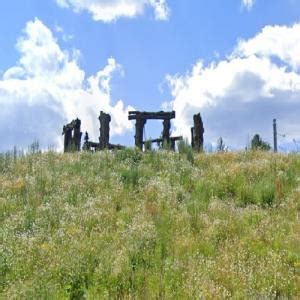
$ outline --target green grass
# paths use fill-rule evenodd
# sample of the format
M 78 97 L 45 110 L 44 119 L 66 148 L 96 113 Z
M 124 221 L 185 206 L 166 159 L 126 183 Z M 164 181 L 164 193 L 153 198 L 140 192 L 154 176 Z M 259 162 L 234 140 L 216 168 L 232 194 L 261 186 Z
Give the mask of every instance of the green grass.
M 247 298 L 300 298 L 300 156 L 252 152 L 207 154 L 194 154 L 186 148 L 181 154 L 164 151 L 142 153 L 136 150 L 129 149 L 116 152 L 58 154 L 53 152 L 37 153 L 18 158 L 7 155 L 0 156 L 0 299 L 194 299 L 198 298 L 219 299 L 230 297 L 238 299 Z

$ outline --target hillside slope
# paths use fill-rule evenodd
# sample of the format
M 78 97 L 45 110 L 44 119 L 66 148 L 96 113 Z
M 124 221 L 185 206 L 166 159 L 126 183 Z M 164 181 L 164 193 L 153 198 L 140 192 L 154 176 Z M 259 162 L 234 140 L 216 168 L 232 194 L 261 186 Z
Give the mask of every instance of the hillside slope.
M 113 153 L 108 152 L 71 154 L 39 153 L 16 159 L 1 156 L 0 164 L 0 298 L 9 299 L 81 299 L 126 298 L 153 299 L 157 298 L 192 299 L 203 297 L 213 299 L 228 297 L 241 298 L 257 297 L 300 296 L 300 223 L 299 219 L 300 201 L 300 156 L 252 152 L 196 155 L 161 152 L 140 153 L 134 150 L 123 150 Z

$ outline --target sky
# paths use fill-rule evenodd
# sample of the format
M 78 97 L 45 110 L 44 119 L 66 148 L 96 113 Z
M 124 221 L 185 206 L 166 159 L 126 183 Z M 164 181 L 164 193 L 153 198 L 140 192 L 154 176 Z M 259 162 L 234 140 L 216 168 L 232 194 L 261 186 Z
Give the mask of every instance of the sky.
M 221 136 L 229 149 L 243 149 L 248 145 L 253 135 L 257 133 L 272 145 L 272 121 L 277 118 L 279 137 L 279 150 L 299 150 L 300 142 L 300 0 L 95 0 L 2 0 L 0 4 L 0 151 L 6 151 L 14 147 L 25 148 L 37 139 L 43 149 L 51 147 L 61 151 L 63 143 L 62 126 L 78 117 L 82 120 L 82 132 L 88 131 L 92 141 L 98 141 L 99 133 L 98 115 L 101 110 L 111 114 L 111 142 L 134 146 L 134 123 L 128 120 L 128 110 L 156 111 L 165 110 L 176 110 L 176 118 L 172 124 L 172 135 L 182 135 L 189 139 L 194 114 L 200 112 L 204 121 L 205 133 L 205 144 L 209 149 Z M 157 121 L 148 121 L 145 130 L 146 139 L 160 136 L 162 125 Z

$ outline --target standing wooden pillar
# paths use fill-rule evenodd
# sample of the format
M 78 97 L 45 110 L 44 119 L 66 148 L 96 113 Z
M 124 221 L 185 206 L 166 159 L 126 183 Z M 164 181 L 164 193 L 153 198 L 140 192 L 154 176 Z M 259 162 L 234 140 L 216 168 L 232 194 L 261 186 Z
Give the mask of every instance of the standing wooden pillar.
M 99 118 L 100 124 L 100 135 L 99 139 L 100 145 L 100 150 L 107 149 L 109 148 L 110 130 L 110 125 L 111 119 L 110 115 L 105 113 L 102 111 L 101 110 Z
M 136 121 L 136 126 L 135 124 L 136 129 L 135 140 L 135 146 L 139 148 L 141 150 L 143 150 L 143 139 L 144 127 L 146 123 L 146 120 L 143 118 L 139 116 L 137 116 Z
M 80 130 L 81 124 L 81 120 L 77 119 L 71 122 L 63 127 L 64 143 L 64 152 L 80 151 L 81 143 L 81 138 L 82 134 Z
M 83 150 L 87 151 L 90 150 L 89 137 L 88 132 L 85 132 L 85 134 L 84 141 L 85 141 L 83 146 Z
M 278 152 L 277 141 L 277 124 L 276 119 L 273 119 L 273 131 L 274 147 L 274 153 L 277 153 Z
M 194 140 L 195 139 L 194 134 L 194 127 L 192 127 L 191 130 L 191 145 L 194 150 L 195 145 Z
M 176 140 L 172 140 L 174 139 L 170 140 L 171 144 L 171 150 L 175 152 L 176 148 L 175 150 L 176 142 Z
M 203 149 L 204 139 L 203 134 L 204 136 L 204 131 L 203 122 L 200 113 L 193 115 L 194 125 L 194 126 L 192 130 L 192 143 L 194 150 L 198 151 L 202 151 Z
M 64 150 L 65 154 L 66 152 L 70 152 L 71 148 L 72 140 L 72 129 L 67 125 L 63 127 L 64 143 Z
M 170 143 L 170 133 L 171 123 L 170 119 L 165 119 L 163 122 L 163 130 L 162 135 L 163 143 L 163 147 L 168 147 L 168 146 Z
M 75 151 L 80 151 L 81 146 L 81 142 L 82 132 L 80 131 L 81 127 L 81 122 L 78 118 L 74 121 L 73 130 L 74 128 L 73 137 L 73 144 L 72 142 Z

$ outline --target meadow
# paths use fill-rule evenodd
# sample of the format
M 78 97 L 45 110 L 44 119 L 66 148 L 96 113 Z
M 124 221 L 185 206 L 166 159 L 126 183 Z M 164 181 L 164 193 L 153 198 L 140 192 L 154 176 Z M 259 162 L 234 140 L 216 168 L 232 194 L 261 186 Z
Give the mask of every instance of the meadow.
M 4 154 L 0 156 L 0 299 L 187 299 L 300 298 L 300 158 L 298 154 L 277 154 L 255 151 L 232 153 L 196 154 L 183 147 L 179 153 L 164 151 L 150 151 L 142 153 L 134 149 L 129 149 L 113 152 L 59 154 L 52 151 L 17 157 Z

